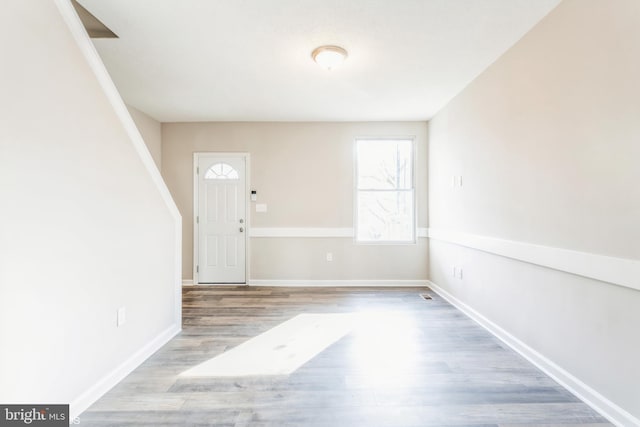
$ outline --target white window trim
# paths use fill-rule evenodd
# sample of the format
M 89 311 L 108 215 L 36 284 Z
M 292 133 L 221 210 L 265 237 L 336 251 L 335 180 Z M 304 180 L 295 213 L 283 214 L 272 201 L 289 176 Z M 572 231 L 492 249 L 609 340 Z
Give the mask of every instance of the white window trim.
M 417 145 L 415 141 L 416 136 L 387 136 L 383 137 L 375 136 L 362 136 L 354 138 L 353 147 L 353 159 L 354 165 L 353 169 L 354 173 L 353 178 L 353 209 L 354 243 L 358 245 L 416 245 L 418 236 L 417 227 L 417 220 L 418 216 L 416 188 L 416 170 L 415 170 L 417 154 Z M 383 192 L 392 191 L 412 191 L 413 195 L 413 209 L 412 240 L 394 240 L 372 241 L 358 240 L 358 195 L 359 191 L 379 191 Z M 406 140 L 410 141 L 412 149 L 411 151 L 412 155 L 411 164 L 412 165 L 411 178 L 412 187 L 411 190 L 398 190 L 358 189 L 358 155 L 357 148 L 359 140 L 374 140 L 383 141 Z

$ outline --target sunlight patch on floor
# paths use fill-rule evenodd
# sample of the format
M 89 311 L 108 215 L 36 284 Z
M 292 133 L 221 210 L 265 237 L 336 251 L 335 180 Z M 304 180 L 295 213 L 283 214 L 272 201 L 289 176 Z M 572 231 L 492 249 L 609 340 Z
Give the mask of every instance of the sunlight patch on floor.
M 179 376 L 188 377 L 226 377 L 272 375 L 287 375 L 292 373 L 325 349 L 349 333 L 355 325 L 355 315 L 350 313 L 333 313 L 313 314 L 307 313 L 298 315 L 287 321 L 243 343 L 236 347 L 184 372 Z
M 412 384 L 416 377 L 415 371 L 419 365 L 420 350 L 416 336 L 419 330 L 414 319 L 402 312 L 390 311 L 366 311 L 358 314 L 348 354 L 355 372 L 359 374 L 360 383 L 369 387 L 378 387 L 385 388 Z

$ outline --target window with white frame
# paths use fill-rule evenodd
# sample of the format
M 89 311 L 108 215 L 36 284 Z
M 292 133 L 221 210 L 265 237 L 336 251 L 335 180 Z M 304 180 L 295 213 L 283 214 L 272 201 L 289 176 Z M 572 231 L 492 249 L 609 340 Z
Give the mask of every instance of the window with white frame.
M 218 163 L 213 165 L 209 168 L 205 174 L 204 178 L 208 180 L 238 180 L 239 176 L 238 172 L 231 166 L 226 163 Z
M 355 205 L 356 241 L 366 243 L 415 243 L 415 196 L 413 162 L 414 152 L 414 144 L 412 139 L 402 139 L 356 139 L 356 201 Z

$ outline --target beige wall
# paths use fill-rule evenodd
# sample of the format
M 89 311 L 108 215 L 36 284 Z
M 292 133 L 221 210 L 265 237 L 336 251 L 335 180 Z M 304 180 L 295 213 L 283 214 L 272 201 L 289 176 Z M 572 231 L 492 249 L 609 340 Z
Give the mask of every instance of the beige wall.
M 462 92 L 430 122 L 429 183 L 430 227 L 615 257 L 640 260 L 640 119 L 640 3 L 636 0 L 566 0 L 545 19 Z M 434 240 L 430 242 L 431 280 L 636 417 L 640 417 L 640 340 L 636 339 L 640 322 L 640 292 Z M 452 265 L 465 268 L 464 280 L 451 278 Z M 451 188 L 453 175 L 463 175 L 463 188 Z
M 109 383 L 116 368 L 126 372 L 122 365 L 166 330 L 178 329 L 175 294 L 175 254 L 176 220 L 148 170 L 152 160 L 142 160 L 54 3 L 49 0 L 7 0 L 0 15 L 0 27 L 12 37 L 0 37 L 3 59 L 0 74 L 0 282 L 0 403 L 71 403 L 72 414 L 80 410 L 76 402 L 90 403 Z M 124 326 L 116 328 L 116 311 L 125 306 L 128 320 Z
M 258 202 L 268 204 L 268 213 L 251 212 L 250 227 L 290 227 L 353 228 L 353 198 L 354 138 L 361 136 L 415 136 L 417 149 L 416 178 L 419 227 L 427 227 L 427 125 L 423 122 L 380 123 L 162 123 L 163 175 L 183 215 L 183 274 L 186 280 L 192 278 L 193 152 L 224 151 L 249 152 L 251 157 L 251 188 L 258 192 Z M 424 241 L 410 247 L 355 245 L 352 238 L 251 238 L 251 279 L 258 280 L 330 280 L 427 279 L 427 247 Z M 334 252 L 334 262 L 328 263 L 325 258 L 325 252 Z
M 370 282 L 381 281 L 390 285 L 401 285 L 401 281 L 426 280 L 428 275 L 427 264 L 427 253 L 428 247 L 426 239 L 418 238 L 418 245 L 355 245 L 352 238 L 315 238 L 255 238 L 251 240 L 252 279 L 273 281 L 284 280 L 296 281 L 313 280 L 333 281 L 338 280 L 350 280 Z M 333 253 L 333 262 L 326 262 L 326 252 Z
M 145 113 L 133 107 L 127 105 L 127 108 L 139 131 L 158 169 L 161 169 L 162 154 L 161 149 L 161 123 L 157 121 Z

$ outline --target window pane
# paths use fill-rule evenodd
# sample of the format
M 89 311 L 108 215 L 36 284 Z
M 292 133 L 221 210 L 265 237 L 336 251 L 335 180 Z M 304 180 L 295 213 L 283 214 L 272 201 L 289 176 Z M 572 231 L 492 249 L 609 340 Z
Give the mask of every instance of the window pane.
M 357 149 L 358 189 L 412 189 L 412 140 L 357 140 Z
M 225 163 L 217 163 L 210 167 L 205 174 L 204 179 L 222 180 L 235 180 L 239 179 L 238 172 L 231 166 Z
M 358 213 L 357 240 L 362 241 L 414 241 L 414 214 L 413 191 L 358 191 Z

